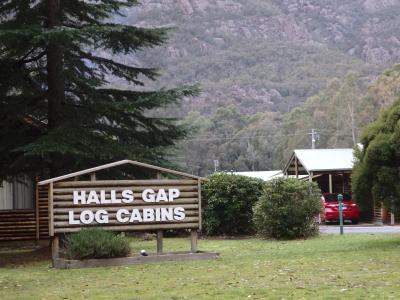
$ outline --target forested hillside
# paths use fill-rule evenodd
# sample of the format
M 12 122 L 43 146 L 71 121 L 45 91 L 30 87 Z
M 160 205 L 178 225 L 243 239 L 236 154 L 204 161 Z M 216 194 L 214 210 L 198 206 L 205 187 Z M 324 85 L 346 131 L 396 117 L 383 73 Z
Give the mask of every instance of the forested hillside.
M 149 26 L 166 26 L 172 28 L 170 40 L 163 46 L 127 59 L 135 60 L 139 64 L 156 67 L 162 69 L 162 76 L 156 87 L 170 87 L 183 84 L 200 84 L 202 91 L 201 95 L 185 102 L 178 108 L 171 108 L 168 113 L 185 119 L 184 123 L 196 129 L 187 141 L 178 146 L 175 161 L 188 171 L 205 175 L 214 169 L 213 160 L 219 160 L 221 170 L 263 170 L 281 167 L 289 152 L 296 147 L 309 147 L 309 130 L 314 127 L 320 130 L 319 147 L 350 147 L 357 141 L 361 127 L 370 122 L 379 110 L 379 98 L 371 100 L 366 87 L 380 85 L 375 79 L 384 69 L 400 61 L 400 37 L 397 32 L 400 25 L 400 0 L 337 0 L 143 0 L 140 7 L 126 11 L 127 16 L 120 21 Z
M 294 109 L 289 113 L 285 115 L 280 127 L 284 136 L 294 135 L 290 138 L 283 138 L 278 142 L 281 143 L 277 155 L 282 154 L 281 161 L 288 156 L 290 151 L 294 148 L 308 148 L 310 144 L 310 137 L 301 133 L 310 128 L 317 128 L 319 132 L 319 139 L 316 144 L 322 148 L 326 147 L 328 148 L 353 147 L 359 142 L 360 134 L 363 128 L 377 118 L 382 108 L 386 108 L 400 97 L 400 64 L 383 71 L 370 85 L 366 86 L 359 74 L 351 72 L 343 79 L 334 79 L 328 83 L 327 87 L 315 96 L 311 97 L 300 107 Z

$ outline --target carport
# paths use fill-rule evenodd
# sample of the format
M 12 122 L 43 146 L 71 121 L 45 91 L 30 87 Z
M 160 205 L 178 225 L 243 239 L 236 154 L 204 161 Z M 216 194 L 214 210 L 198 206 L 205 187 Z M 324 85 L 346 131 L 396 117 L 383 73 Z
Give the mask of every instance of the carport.
M 347 149 L 300 149 L 294 150 L 283 171 L 286 176 L 294 176 L 298 178 L 302 175 L 306 175 L 308 180 L 317 182 L 321 189 L 322 193 L 349 193 L 351 190 L 351 181 L 350 179 L 354 161 L 353 149 L 349 148 Z

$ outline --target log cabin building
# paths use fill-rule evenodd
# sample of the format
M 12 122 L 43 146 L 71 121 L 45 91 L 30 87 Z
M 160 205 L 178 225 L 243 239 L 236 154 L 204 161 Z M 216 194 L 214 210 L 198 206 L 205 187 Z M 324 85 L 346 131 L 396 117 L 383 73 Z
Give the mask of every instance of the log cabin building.
M 45 200 L 47 192 L 42 187 L 39 191 L 36 187 L 36 181 L 28 176 L 22 175 L 11 179 L 7 181 L 0 182 L 0 241 L 29 240 L 36 240 L 48 237 L 48 223 L 47 208 Z

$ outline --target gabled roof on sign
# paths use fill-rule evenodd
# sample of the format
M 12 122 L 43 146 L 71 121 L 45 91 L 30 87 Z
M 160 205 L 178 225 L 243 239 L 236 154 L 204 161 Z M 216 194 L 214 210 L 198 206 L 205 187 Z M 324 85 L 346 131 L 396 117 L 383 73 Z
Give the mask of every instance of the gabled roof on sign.
M 307 172 L 330 171 L 345 171 L 352 170 L 354 163 L 355 158 L 354 155 L 354 150 L 350 148 L 346 148 L 344 149 L 296 149 L 293 153 L 285 168 L 284 172 L 288 169 L 295 156 L 296 156 L 301 165 L 305 168 Z
M 103 170 L 123 165 L 128 164 L 157 171 L 162 173 L 166 173 L 178 176 L 195 179 L 206 180 L 205 178 L 194 175 L 157 166 L 151 165 L 152 164 L 143 163 L 131 160 L 123 160 L 119 161 L 83 170 L 77 172 L 71 173 L 57 177 L 38 182 L 38 185 L 45 185 L 54 182 L 60 181 L 79 176 L 89 174 Z

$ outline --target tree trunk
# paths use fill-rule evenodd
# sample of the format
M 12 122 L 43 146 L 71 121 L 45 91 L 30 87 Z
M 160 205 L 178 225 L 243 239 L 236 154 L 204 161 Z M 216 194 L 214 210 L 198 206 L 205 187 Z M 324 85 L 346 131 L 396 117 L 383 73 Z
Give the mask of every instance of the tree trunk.
M 47 49 L 47 79 L 48 89 L 47 93 L 48 105 L 48 128 L 49 132 L 55 129 L 61 124 L 63 119 L 61 105 L 65 99 L 65 83 L 63 65 L 63 49 L 56 40 L 50 40 Z M 60 0 L 47 0 L 48 8 L 48 28 L 53 28 L 61 25 L 60 10 Z M 62 171 L 62 157 L 57 153 L 53 153 L 50 158 L 50 177 L 58 176 Z

